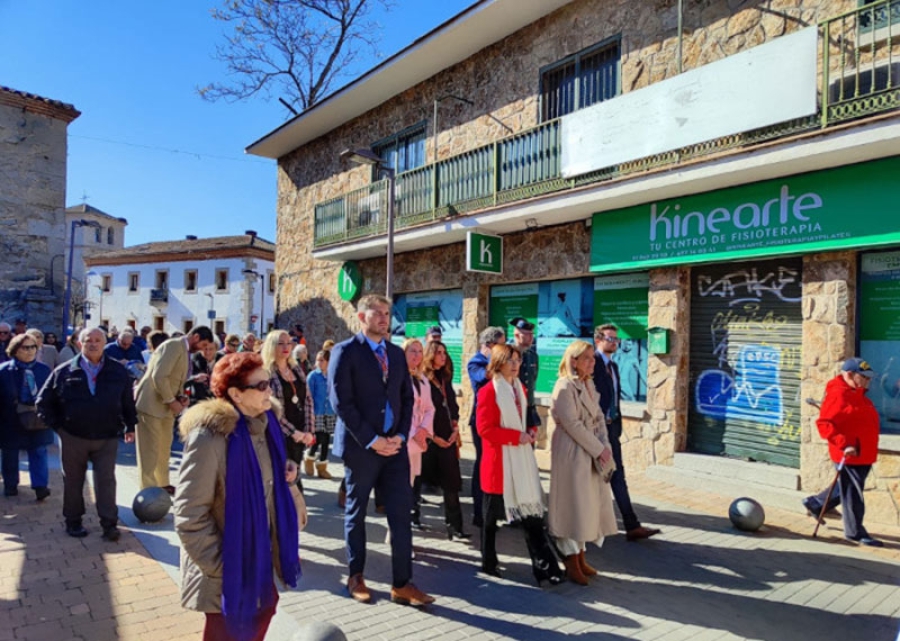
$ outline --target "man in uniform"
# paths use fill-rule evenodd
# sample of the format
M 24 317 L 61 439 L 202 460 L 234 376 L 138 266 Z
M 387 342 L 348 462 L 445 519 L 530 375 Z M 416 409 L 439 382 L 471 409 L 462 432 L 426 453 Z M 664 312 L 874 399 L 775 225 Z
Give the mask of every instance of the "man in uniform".
M 530 434 L 536 438 L 541 425 L 541 421 L 535 403 L 535 388 L 538 374 L 539 358 L 534 345 L 534 333 L 535 325 L 522 317 L 515 317 L 508 322 L 513 328 L 514 343 L 521 353 L 522 362 L 519 372 L 519 379 L 524 386 L 526 391 L 527 406 L 526 415 L 526 427 Z

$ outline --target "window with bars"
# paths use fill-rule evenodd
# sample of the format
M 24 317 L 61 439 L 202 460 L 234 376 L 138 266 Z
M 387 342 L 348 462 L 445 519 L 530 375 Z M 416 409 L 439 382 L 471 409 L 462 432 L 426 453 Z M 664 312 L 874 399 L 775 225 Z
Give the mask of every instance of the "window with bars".
M 541 72 L 540 87 L 542 122 L 557 118 L 616 96 L 620 91 L 619 71 L 621 54 L 620 38 L 616 37 L 583 50 L 556 63 Z
M 426 122 L 422 122 L 407 128 L 400 132 L 373 144 L 371 148 L 377 155 L 386 160 L 387 166 L 393 169 L 397 174 L 425 165 L 425 143 L 427 136 Z M 376 167 L 373 179 L 378 179 Z
M 880 0 L 859 0 L 858 4 L 861 8 L 870 5 L 876 5 L 867 10 L 860 12 L 859 17 L 860 28 L 863 33 L 877 29 L 882 29 L 891 25 L 895 25 L 900 24 L 900 0 L 891 0 L 887 3 Z M 895 39 L 897 35 L 896 29 L 892 35 Z

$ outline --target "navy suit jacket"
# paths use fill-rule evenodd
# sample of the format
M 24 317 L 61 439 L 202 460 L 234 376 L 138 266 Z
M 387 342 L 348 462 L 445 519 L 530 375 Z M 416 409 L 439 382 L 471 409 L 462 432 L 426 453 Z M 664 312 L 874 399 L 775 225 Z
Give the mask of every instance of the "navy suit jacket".
M 355 449 L 364 449 L 378 436 L 390 436 L 399 435 L 407 440 L 411 423 L 414 398 L 404 350 L 389 342 L 385 342 L 389 368 L 387 381 L 384 383 L 381 366 L 363 334 L 359 334 L 334 346 L 328 367 L 329 397 L 337 416 L 333 448 L 335 455 L 345 459 L 345 453 Z M 384 432 L 384 416 L 386 403 L 390 403 L 394 422 L 388 432 Z
M 595 365 L 593 377 L 595 387 L 599 394 L 599 403 L 605 418 L 609 414 L 610 409 L 614 401 L 619 416 L 621 416 L 620 405 L 620 393 L 617 394 L 615 386 L 606 369 L 605 363 L 599 351 L 595 353 Z M 612 361 L 612 367 L 619 381 L 621 381 L 616 363 Z

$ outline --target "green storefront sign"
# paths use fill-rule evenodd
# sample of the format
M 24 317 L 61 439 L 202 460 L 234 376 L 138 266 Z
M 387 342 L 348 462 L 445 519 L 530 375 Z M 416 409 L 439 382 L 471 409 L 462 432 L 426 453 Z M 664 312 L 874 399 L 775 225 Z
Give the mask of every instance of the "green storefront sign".
M 466 271 L 501 274 L 503 270 L 503 241 L 502 237 L 470 231 L 466 237 Z
M 354 261 L 348 261 L 343 264 L 338 274 L 338 293 L 341 299 L 347 301 L 351 301 L 358 294 L 361 283 L 361 278 L 358 266 Z
M 838 168 L 785 177 L 697 195 L 650 203 L 625 209 L 594 214 L 592 226 L 591 272 L 607 272 L 670 265 L 874 246 L 900 243 L 897 198 L 900 193 L 900 156 Z

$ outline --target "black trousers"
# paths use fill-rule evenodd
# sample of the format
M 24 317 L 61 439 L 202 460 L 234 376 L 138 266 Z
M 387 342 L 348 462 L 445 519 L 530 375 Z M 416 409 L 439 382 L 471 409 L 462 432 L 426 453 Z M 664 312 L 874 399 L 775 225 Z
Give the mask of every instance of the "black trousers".
M 316 443 L 310 447 L 307 453 L 307 457 L 311 459 L 318 458 L 318 462 L 327 462 L 330 442 L 330 433 L 326 431 L 315 431 Z
M 63 514 L 67 526 L 80 525 L 85 512 L 84 491 L 88 462 L 92 467 L 97 511 L 101 526 L 105 530 L 118 524 L 118 510 L 116 500 L 116 481 L 115 472 L 118 444 L 118 439 L 83 439 L 60 429 L 60 454 L 62 471 L 64 479 Z
M 551 575 L 561 574 L 558 563 L 550 542 L 541 517 L 528 517 L 520 521 L 521 527 L 524 534 L 535 577 L 540 581 Z M 496 551 L 496 534 L 498 530 L 497 522 L 506 518 L 502 495 L 483 493 L 483 520 L 481 541 L 482 567 L 489 570 L 498 568 L 498 559 Z
M 624 469 L 620 439 L 622 432 L 622 421 L 620 417 L 608 423 L 608 433 L 616 468 L 610 480 L 611 489 L 613 493 L 615 501 L 623 520 L 623 526 L 626 531 L 638 528 L 641 524 L 637 517 L 631 502 Z
M 863 525 L 865 509 L 863 494 L 866 479 L 871 469 L 871 465 L 845 465 L 839 476 L 840 498 L 843 507 L 842 516 L 845 537 L 856 540 L 860 538 L 869 536 Z

